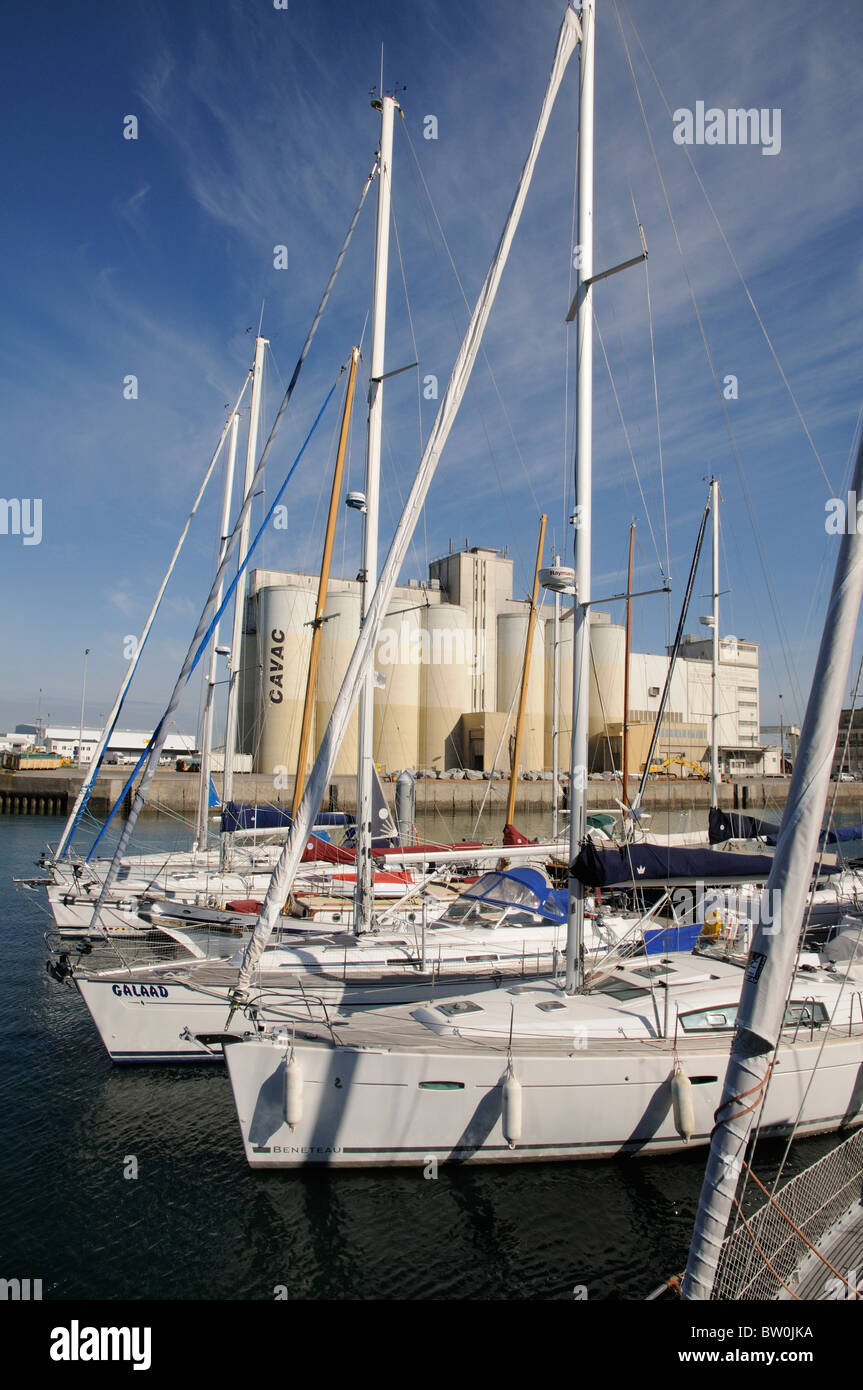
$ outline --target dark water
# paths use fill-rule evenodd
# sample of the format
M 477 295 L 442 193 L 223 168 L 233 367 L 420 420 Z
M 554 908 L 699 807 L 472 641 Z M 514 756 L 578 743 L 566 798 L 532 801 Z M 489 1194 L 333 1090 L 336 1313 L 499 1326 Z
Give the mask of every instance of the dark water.
M 0 992 L 0 1277 L 43 1279 L 44 1298 L 271 1299 L 280 1284 L 292 1299 L 566 1299 L 582 1284 L 591 1299 L 639 1299 L 684 1264 L 703 1171 L 704 1151 L 671 1159 L 442 1170 L 435 1181 L 413 1172 L 253 1174 L 245 1164 L 227 1076 L 221 1068 L 112 1068 L 76 991 L 56 984 L 45 972 L 42 934 L 48 923 L 41 894 L 15 890 L 10 877 L 39 872 L 33 866 L 44 843 L 58 839 L 60 820 L 0 816 L 0 926 L 3 941 Z M 161 822 L 145 827 L 144 842 L 167 847 L 182 841 L 176 828 Z M 796 1145 L 789 1176 L 830 1146 L 826 1138 Z M 782 1149 L 774 1145 L 759 1149 L 758 1172 L 769 1178 Z M 137 1160 L 137 1179 L 123 1177 L 130 1156 Z

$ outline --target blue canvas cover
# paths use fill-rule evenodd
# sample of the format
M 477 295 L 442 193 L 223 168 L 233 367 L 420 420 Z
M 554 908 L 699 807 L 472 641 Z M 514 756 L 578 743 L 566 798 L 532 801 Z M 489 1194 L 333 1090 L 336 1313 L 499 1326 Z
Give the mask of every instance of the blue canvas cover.
M 664 885 L 672 882 L 724 884 L 734 882 L 767 881 L 773 862 L 770 856 L 646 844 L 625 845 L 599 849 L 588 840 L 571 866 L 572 875 L 588 887 L 655 885 Z M 822 866 L 821 877 L 840 872 L 839 866 Z M 813 869 L 813 877 L 820 876 L 817 864 Z

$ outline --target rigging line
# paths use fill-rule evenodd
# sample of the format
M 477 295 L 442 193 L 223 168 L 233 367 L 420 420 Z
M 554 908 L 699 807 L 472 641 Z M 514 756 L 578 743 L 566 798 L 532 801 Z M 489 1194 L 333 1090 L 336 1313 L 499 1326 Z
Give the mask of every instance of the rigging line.
M 800 687 L 791 655 L 790 645 L 781 616 L 772 576 L 768 567 L 760 533 L 756 525 L 754 508 L 727 406 L 719 380 L 699 306 L 697 300 L 664 180 L 635 74 L 629 48 L 617 15 L 618 24 L 628 63 L 633 80 L 645 130 L 689 291 L 692 304 L 728 434 L 755 541 L 783 652 L 783 656 L 791 689 L 802 706 Z M 617 13 L 617 0 L 613 2 Z
M 162 715 L 156 727 L 103 827 L 106 830 L 131 787 L 137 774 L 143 767 L 144 771 L 136 793 L 136 801 L 148 790 L 149 782 L 145 780 L 152 777 L 152 753 L 158 743 L 163 747 L 166 725 L 180 701 L 182 693 L 205 651 L 216 625 L 220 621 L 273 513 L 302 458 L 335 390 L 344 367 L 342 367 L 323 403 L 269 510 L 245 554 L 195 650 L 195 638 L 206 620 L 206 616 L 214 597 L 215 581 L 189 648 L 184 666 L 179 675 L 168 707 Z M 118 844 L 130 836 L 126 834 L 131 819 L 133 829 L 137 818 L 130 811 Z M 230 551 L 226 550 L 220 569 L 226 569 L 231 556 Z M 267 448 L 258 463 L 258 471 L 262 470 Z M 89 860 L 101 838 L 101 833 L 90 850 Z M 101 899 L 95 911 L 101 910 Z M 239 525 L 239 518 L 235 525 L 235 534 Z M 250 501 L 247 496 L 244 506 Z
M 736 258 L 714 207 L 687 147 L 683 146 L 684 153 L 705 200 L 758 323 L 795 410 L 799 420 L 831 495 L 834 495 L 832 484 L 776 350 L 756 305 L 748 284 Z M 639 32 L 631 15 L 627 11 L 627 16 L 640 48 L 642 55 L 668 113 L 671 118 L 673 114 L 657 75 L 644 48 Z M 619 28 L 621 19 L 617 13 L 617 0 L 613 1 Z M 637 81 L 630 61 L 630 69 L 637 86 Z
M 414 326 L 403 258 L 394 201 L 391 204 L 391 215 L 401 275 L 414 358 L 417 364 L 416 375 L 418 425 L 420 456 L 424 450 L 422 414 L 422 399 L 420 357 Z M 426 507 L 422 511 L 424 545 L 426 567 L 429 562 L 429 552 Z
M 812 587 L 806 620 L 802 632 L 801 641 L 805 641 L 816 605 L 820 606 L 827 576 L 827 565 L 833 548 L 828 543 L 824 548 L 816 580 Z M 855 458 L 855 443 L 859 435 L 863 418 L 863 404 L 858 413 L 852 440 L 842 477 L 839 497 L 847 497 Z
M 531 473 L 528 469 L 516 437 L 509 414 L 488 356 L 484 343 L 480 343 L 479 351 L 485 364 L 494 390 L 502 409 L 510 435 L 537 511 L 538 516 L 542 510 L 534 489 Z M 458 272 L 454 258 L 416 154 L 409 132 L 405 129 L 405 134 L 435 221 L 464 304 L 469 314 L 471 307 Z M 476 403 L 490 451 L 491 445 L 481 406 L 477 398 Z M 520 562 L 525 570 L 526 577 L 530 572 L 520 557 Z
M 661 577 L 665 580 L 667 576 L 663 566 L 662 560 L 646 501 L 627 425 L 623 413 L 614 377 L 607 353 L 603 336 L 595 309 L 594 308 L 593 317 L 614 398 L 636 480 L 647 523 L 656 553 L 657 562 Z
M 657 433 L 658 462 L 660 475 L 666 560 L 666 574 L 670 574 L 670 548 L 662 437 L 655 344 L 655 338 L 648 264 L 645 259 L 644 269 L 650 340 L 653 387 Z M 669 595 L 666 601 L 669 633 L 671 620 L 671 599 Z
M 302 573 L 314 573 L 308 568 L 312 561 L 312 547 L 316 539 L 317 526 L 324 492 L 332 487 L 333 462 L 338 434 L 340 430 L 348 382 L 346 376 L 345 389 L 340 401 L 341 407 L 334 415 L 332 431 L 326 455 L 327 468 L 320 468 L 320 484 L 312 520 L 306 531 Z
M 488 772 L 488 784 L 480 805 L 473 831 L 472 838 L 476 838 L 485 807 L 495 779 L 495 774 L 504 743 L 509 731 L 520 689 L 520 683 L 517 678 L 514 683 L 512 696 L 506 718 L 503 725 L 497 747 L 495 751 L 492 768 Z

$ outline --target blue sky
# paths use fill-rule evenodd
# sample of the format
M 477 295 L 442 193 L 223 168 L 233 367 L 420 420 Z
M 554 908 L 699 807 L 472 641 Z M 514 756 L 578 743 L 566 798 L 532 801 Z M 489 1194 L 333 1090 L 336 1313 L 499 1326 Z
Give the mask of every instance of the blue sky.
M 78 720 L 83 650 L 89 646 L 87 721 L 106 712 L 124 671 L 123 640 L 141 624 L 250 358 L 259 314 L 273 350 L 266 381 L 265 425 L 271 420 L 375 154 L 379 123 L 368 102 L 384 50 L 384 85 L 405 84 L 396 138 L 387 370 L 418 359 L 443 389 L 468 316 L 418 177 L 412 146 L 471 304 L 487 268 L 532 134 L 563 10 L 561 0 L 358 5 L 291 0 L 285 12 L 265 0 L 45 4 L 8 13 L 3 201 L 3 496 L 43 499 L 42 543 L 0 534 L 0 729 L 34 717 L 39 692 L 54 722 Z M 723 630 L 762 643 L 762 721 L 774 721 L 779 691 L 789 720 L 807 690 L 838 542 L 824 532 L 825 500 L 842 489 L 863 384 L 863 241 L 859 83 L 863 14 L 841 0 L 820 13 L 797 0 L 726 4 L 601 0 L 597 52 L 597 269 L 637 253 L 633 198 L 647 235 L 665 486 L 660 483 L 645 271 L 639 267 L 596 287 L 596 312 L 647 507 L 643 505 L 598 338 L 596 348 L 594 588 L 597 595 L 624 587 L 628 521 L 637 518 L 638 587 L 654 587 L 667 541 L 675 597 L 636 604 L 634 640 L 642 650 L 662 646 L 673 624 L 711 471 L 723 481 Z M 549 512 L 549 548 L 566 546 L 565 364 L 577 97 L 577 61 L 571 63 L 485 343 L 495 380 L 480 359 L 402 577 L 417 575 L 453 541 L 510 546 L 518 595 L 527 592 L 540 510 Z M 374 206 L 370 198 L 267 474 L 271 498 L 370 310 Z M 189 539 L 123 722 L 145 728 L 161 711 L 212 579 L 219 481 Z M 261 559 L 268 567 L 316 568 L 336 414 L 332 406 L 288 493 L 289 530 L 267 532 Z M 385 547 L 434 412 L 411 371 L 387 383 L 381 538 Z M 781 151 L 766 157 L 758 146 L 679 146 L 648 60 L 670 107 L 781 109 Z M 764 322 L 821 460 L 815 456 L 689 162 L 689 153 Z M 718 377 L 737 376 L 739 397 L 721 410 L 689 294 L 692 286 Z M 338 572 L 355 574 L 360 546 L 355 514 L 346 514 L 335 552 Z M 681 260 L 626 60 L 623 29 L 683 252 Z M 365 412 L 355 412 L 349 486 L 361 486 Z M 194 684 L 179 722 L 194 726 L 200 689 Z M 710 582 L 706 568 L 696 586 L 692 630 Z M 123 400 L 123 378 L 138 376 L 139 399 Z M 288 269 L 273 268 L 274 245 L 288 245 Z M 123 140 L 126 115 L 138 116 L 138 140 Z M 438 139 L 423 139 L 426 115 L 437 116 Z

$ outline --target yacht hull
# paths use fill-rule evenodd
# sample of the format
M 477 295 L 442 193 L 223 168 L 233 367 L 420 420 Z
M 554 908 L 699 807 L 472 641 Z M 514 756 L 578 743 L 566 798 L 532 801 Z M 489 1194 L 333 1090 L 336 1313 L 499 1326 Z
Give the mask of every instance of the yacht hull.
M 302 1117 L 292 1130 L 285 1121 L 285 1059 L 288 1045 L 250 1039 L 226 1046 L 226 1058 L 246 1155 L 252 1168 L 426 1166 L 432 1163 L 496 1163 L 607 1158 L 629 1154 L 664 1154 L 708 1144 L 722 1090 L 730 1043 L 679 1049 L 680 1060 L 692 1083 L 694 1127 L 687 1145 L 676 1129 L 671 1084 L 675 1058 L 670 1044 L 611 1044 L 555 1055 L 527 1054 L 514 1057 L 514 1071 L 521 1088 L 521 1132 L 511 1147 L 504 1134 L 503 1097 L 507 1071 L 506 1050 L 491 1054 L 451 1050 L 403 1052 L 294 1041 L 294 1056 L 302 1076 Z M 768 1095 L 760 1134 L 764 1137 L 789 1134 L 802 1100 L 801 1136 L 863 1123 L 863 1040 L 859 1037 L 828 1041 L 811 1088 L 805 1095 L 822 1045 L 817 1035 L 813 1042 L 782 1047 Z

